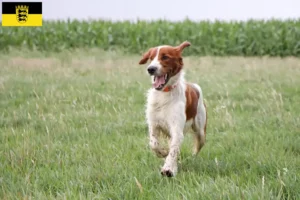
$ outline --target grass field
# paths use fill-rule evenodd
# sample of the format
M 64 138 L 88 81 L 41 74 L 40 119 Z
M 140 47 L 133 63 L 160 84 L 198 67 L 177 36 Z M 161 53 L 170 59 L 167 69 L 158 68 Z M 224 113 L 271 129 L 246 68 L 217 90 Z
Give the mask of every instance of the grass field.
M 82 50 L 72 52 L 48 53 L 14 51 L 8 55 L 0 54 L 0 132 L 1 136 L 0 155 L 0 199 L 152 199 L 223 199 L 300 199 L 300 59 L 287 57 L 283 59 L 278 58 L 208 57 L 188 57 L 184 58 L 187 80 L 199 83 L 203 90 L 208 108 L 208 120 L 207 143 L 197 158 L 192 158 L 192 135 L 186 135 L 182 148 L 178 175 L 172 179 L 160 176 L 160 168 L 163 162 L 154 155 L 148 147 L 147 128 L 144 115 L 146 90 L 152 85 L 144 67 L 137 64 L 140 57 L 121 54 L 117 52 L 104 52 L 96 49 Z

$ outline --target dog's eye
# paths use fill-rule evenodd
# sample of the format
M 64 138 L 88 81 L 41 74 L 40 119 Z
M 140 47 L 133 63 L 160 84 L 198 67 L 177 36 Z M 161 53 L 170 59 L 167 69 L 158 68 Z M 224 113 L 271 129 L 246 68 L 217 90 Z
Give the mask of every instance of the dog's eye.
M 163 55 L 161 59 L 164 60 L 170 59 L 169 58 L 169 57 L 165 55 Z

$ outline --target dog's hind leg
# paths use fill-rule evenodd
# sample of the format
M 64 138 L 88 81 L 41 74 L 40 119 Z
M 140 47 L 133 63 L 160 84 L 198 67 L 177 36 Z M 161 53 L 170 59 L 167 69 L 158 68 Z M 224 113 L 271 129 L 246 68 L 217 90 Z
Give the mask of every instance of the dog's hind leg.
M 206 140 L 206 132 L 207 114 L 206 107 L 204 103 L 200 103 L 202 104 L 199 104 L 198 111 L 193 123 L 192 128 L 195 134 L 194 137 L 195 137 L 194 142 L 194 144 L 193 155 L 197 155 L 204 145 Z

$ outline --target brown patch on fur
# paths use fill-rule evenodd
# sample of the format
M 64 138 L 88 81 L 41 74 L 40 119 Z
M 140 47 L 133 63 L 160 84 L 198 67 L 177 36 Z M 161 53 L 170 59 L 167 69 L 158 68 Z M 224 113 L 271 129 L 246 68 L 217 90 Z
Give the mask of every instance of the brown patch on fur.
M 159 52 L 158 59 L 160 63 L 162 66 L 162 74 L 169 74 L 170 77 L 174 76 L 182 69 L 183 65 L 181 54 L 181 50 L 180 52 L 177 48 L 170 46 L 164 46 L 166 47 L 162 47 Z
M 144 64 L 149 60 L 147 59 L 153 60 L 157 53 L 157 47 L 152 47 L 154 48 L 151 48 L 144 54 L 142 58 L 139 62 L 139 64 Z
M 190 119 L 195 118 L 195 117 L 197 113 L 198 101 L 200 97 L 199 91 L 191 84 L 190 83 L 186 83 L 186 89 L 185 93 L 186 97 L 186 121 Z
M 181 52 L 184 48 L 185 48 L 191 45 L 188 41 L 186 41 L 182 43 L 178 46 L 176 48 L 180 49 Z

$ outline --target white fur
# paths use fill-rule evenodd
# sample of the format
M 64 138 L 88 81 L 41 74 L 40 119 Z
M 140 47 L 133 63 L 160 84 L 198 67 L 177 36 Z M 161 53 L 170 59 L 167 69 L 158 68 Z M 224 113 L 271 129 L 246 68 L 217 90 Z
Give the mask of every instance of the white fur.
M 198 103 L 197 116 L 192 120 L 186 121 L 185 108 L 186 110 L 186 95 L 185 97 L 186 84 L 184 78 L 184 72 L 180 71 L 178 74 L 170 78 L 168 85 L 178 84 L 177 86 L 168 92 L 157 91 L 153 88 L 149 89 L 147 96 L 146 117 L 149 130 L 150 145 L 153 151 L 160 157 L 166 157 L 164 165 L 162 168 L 161 172 L 164 176 L 168 173 L 174 176 L 177 172 L 177 160 L 181 145 L 184 138 L 184 134 L 189 128 L 194 127 L 195 134 L 199 141 L 196 142 L 194 153 L 196 155 L 204 144 L 205 140 L 204 128 L 206 119 L 206 114 L 205 107 L 203 103 L 203 96 L 201 88 L 196 84 L 194 84 L 199 91 L 200 97 Z M 158 138 L 161 132 L 169 137 L 169 149 L 161 147 Z M 155 58 L 150 65 L 157 64 L 157 57 L 160 47 Z
M 150 66 L 154 66 L 158 67 L 158 71 L 160 71 L 162 67 L 158 59 L 160 48 L 161 50 L 161 46 L 160 45 L 157 49 L 156 55 L 152 61 L 150 63 L 148 67 Z

